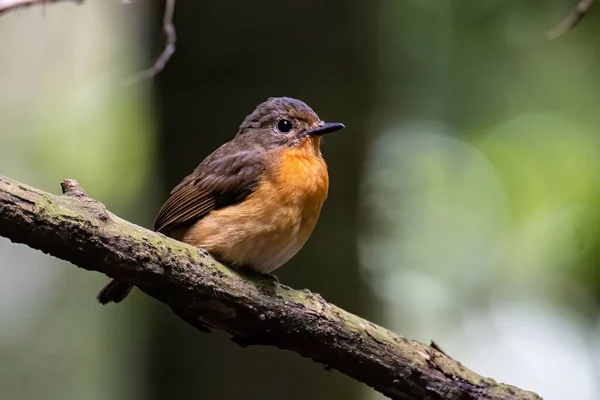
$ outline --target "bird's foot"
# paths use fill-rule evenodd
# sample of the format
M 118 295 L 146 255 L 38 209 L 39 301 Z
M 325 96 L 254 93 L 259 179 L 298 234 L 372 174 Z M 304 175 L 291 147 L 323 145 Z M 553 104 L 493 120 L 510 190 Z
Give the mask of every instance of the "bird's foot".
M 269 273 L 265 273 L 267 274 L 262 274 L 262 276 L 266 278 L 274 284 L 277 285 L 279 285 L 279 281 L 277 277 L 277 276 L 274 275 Z

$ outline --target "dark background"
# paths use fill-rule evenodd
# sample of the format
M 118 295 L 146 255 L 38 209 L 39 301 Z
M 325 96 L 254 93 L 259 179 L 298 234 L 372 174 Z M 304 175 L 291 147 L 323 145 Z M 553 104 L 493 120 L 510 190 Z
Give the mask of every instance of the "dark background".
M 367 6 L 365 2 L 296 2 L 283 4 L 277 1 L 239 2 L 232 13 L 232 5 L 219 1 L 181 3 L 177 9 L 179 51 L 167 70 L 156 79 L 156 106 L 162 116 L 159 127 L 159 172 L 168 187 L 173 187 L 215 148 L 232 137 L 242 120 L 256 105 L 272 96 L 288 96 L 305 100 L 324 120 L 342 120 L 349 128 L 339 135 L 328 138 L 323 150 L 328 163 L 331 181 L 330 194 L 317 228 L 303 251 L 276 274 L 280 280 L 293 287 L 309 288 L 323 294 L 331 301 L 355 313 L 368 316 L 373 308 L 372 296 L 360 277 L 356 245 L 359 185 L 368 126 L 365 110 L 373 106 L 369 92 L 369 21 L 363 18 Z M 202 394 L 209 398 L 284 398 L 295 399 L 360 398 L 361 386 L 338 373 L 326 373 L 321 366 L 275 349 L 253 348 L 242 350 L 228 341 L 225 335 L 200 335 L 160 308 L 152 316 L 152 334 L 149 346 L 151 361 L 149 398 L 186 399 L 202 381 Z M 222 376 L 230 376 L 234 379 L 225 385 Z

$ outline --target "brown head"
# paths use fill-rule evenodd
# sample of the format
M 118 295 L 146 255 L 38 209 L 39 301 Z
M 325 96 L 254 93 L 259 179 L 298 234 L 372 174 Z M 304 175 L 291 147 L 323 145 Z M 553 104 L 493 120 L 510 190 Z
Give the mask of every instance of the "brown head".
M 259 104 L 253 112 L 241 124 L 234 140 L 243 140 L 249 144 L 258 145 L 266 149 L 277 147 L 295 147 L 307 145 L 318 145 L 322 135 L 344 128 L 342 123 L 324 123 L 309 106 L 302 101 L 287 97 L 276 97 Z

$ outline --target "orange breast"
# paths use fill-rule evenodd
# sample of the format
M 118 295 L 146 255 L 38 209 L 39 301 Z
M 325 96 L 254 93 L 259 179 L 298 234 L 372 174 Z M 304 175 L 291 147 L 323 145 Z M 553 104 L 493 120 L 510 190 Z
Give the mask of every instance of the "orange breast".
M 262 273 L 268 273 L 281 266 L 296 254 L 306 242 L 314 229 L 328 192 L 328 176 L 326 164 L 320 154 L 318 138 L 308 139 L 300 146 L 282 149 L 273 155 L 255 191 L 239 204 L 212 212 L 200 221 L 184 235 L 183 241 L 195 246 L 204 248 L 220 257 L 232 266 L 246 267 Z

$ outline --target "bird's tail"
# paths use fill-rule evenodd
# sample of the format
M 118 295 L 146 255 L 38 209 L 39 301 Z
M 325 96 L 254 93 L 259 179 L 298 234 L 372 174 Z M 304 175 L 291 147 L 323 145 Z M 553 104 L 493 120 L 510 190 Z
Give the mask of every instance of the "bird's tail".
M 106 285 L 101 289 L 97 296 L 98 301 L 102 304 L 106 304 L 110 302 L 118 303 L 125 299 L 134 286 L 128 283 L 120 282 L 114 279 L 110 279 Z

